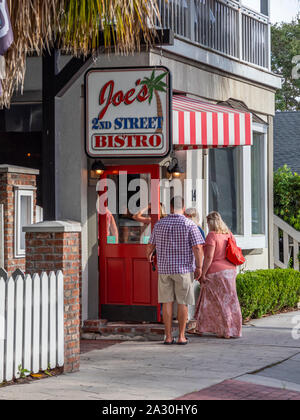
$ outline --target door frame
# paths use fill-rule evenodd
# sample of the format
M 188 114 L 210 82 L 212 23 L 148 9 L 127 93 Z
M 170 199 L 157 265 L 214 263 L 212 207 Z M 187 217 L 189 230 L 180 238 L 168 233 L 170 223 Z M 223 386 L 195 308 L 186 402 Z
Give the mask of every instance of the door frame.
M 160 218 L 160 167 L 157 163 L 152 165 L 117 165 L 108 167 L 100 179 L 102 180 L 106 179 L 108 175 L 116 174 L 116 172 L 127 172 L 128 175 L 139 174 L 150 174 L 151 178 L 151 203 L 156 207 L 157 213 L 152 215 L 152 221 L 151 226 L 153 231 L 154 226 Z M 105 302 L 106 292 L 106 287 L 105 280 L 103 281 L 103 270 L 105 270 L 105 258 L 101 251 L 101 245 L 105 245 L 103 238 L 106 238 L 105 223 L 102 222 L 103 218 L 99 213 L 98 218 L 98 251 L 99 273 L 99 316 L 101 320 L 102 306 Z M 157 322 L 161 322 L 161 307 L 157 300 L 155 305 L 157 308 Z M 126 244 L 126 246 L 138 246 L 145 247 L 148 245 L 138 244 Z M 121 244 L 110 244 L 111 247 L 116 247 Z M 158 285 L 156 285 L 157 289 L 156 297 L 158 292 Z M 158 277 L 157 273 L 151 273 Z

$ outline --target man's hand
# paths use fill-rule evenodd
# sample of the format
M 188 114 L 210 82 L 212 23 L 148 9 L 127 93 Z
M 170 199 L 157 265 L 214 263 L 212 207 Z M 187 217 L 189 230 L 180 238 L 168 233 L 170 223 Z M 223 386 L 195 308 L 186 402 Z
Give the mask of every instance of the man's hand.
M 194 279 L 198 281 L 199 281 L 200 277 L 201 279 L 202 273 L 202 269 L 198 268 L 196 268 L 194 275 Z
M 152 263 L 154 260 L 154 252 L 156 248 L 155 245 L 149 244 L 148 243 L 147 250 L 147 258 L 150 263 Z
M 195 255 L 196 267 L 197 267 L 195 272 L 194 275 L 195 280 L 199 280 L 202 274 L 203 255 L 203 246 L 201 245 L 197 245 L 192 248 L 193 249 L 194 257 Z
M 154 262 L 154 254 L 152 254 L 148 256 L 148 260 L 150 263 Z

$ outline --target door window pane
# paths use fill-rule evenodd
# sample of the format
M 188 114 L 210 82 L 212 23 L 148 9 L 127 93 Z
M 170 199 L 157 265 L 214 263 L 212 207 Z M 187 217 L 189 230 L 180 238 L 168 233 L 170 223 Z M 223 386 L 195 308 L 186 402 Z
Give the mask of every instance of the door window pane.
M 252 234 L 265 234 L 265 196 L 264 179 L 265 181 L 264 172 L 264 162 L 265 158 L 264 153 L 264 136 L 258 133 L 254 133 L 253 140 L 253 145 L 251 149 L 251 168 L 252 176 L 251 174 L 252 190 Z
M 242 234 L 241 199 L 240 187 L 241 183 L 240 166 L 240 162 L 241 156 L 238 148 L 230 148 L 226 149 L 213 149 L 209 151 L 209 211 L 218 211 L 221 215 L 225 222 L 234 234 Z
M 108 178 L 113 181 L 116 187 L 116 196 L 114 201 L 116 209 L 110 206 L 110 200 L 108 200 L 108 206 L 106 218 L 107 243 L 112 245 L 120 243 L 123 244 L 148 244 L 151 236 L 151 182 L 151 178 L 150 174 L 129 174 L 125 175 L 108 175 Z M 123 180 L 119 178 L 124 177 Z

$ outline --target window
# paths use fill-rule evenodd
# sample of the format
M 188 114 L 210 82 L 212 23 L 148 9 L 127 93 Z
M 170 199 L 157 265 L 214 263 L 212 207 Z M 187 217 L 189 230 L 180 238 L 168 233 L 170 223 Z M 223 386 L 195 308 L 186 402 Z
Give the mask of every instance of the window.
M 213 149 L 209 151 L 209 211 L 218 211 L 222 216 L 224 220 L 228 225 L 234 234 L 242 234 L 242 222 L 241 211 L 242 209 L 240 204 L 241 198 L 241 186 L 240 163 L 241 159 L 240 150 L 237 148 L 229 148 L 227 149 Z
M 252 249 L 262 249 L 268 247 L 267 226 L 268 220 L 267 201 L 266 197 L 267 193 L 267 125 L 253 123 L 253 146 L 238 147 L 223 149 L 213 149 L 209 150 L 208 170 L 207 174 L 208 180 L 208 207 L 206 211 L 216 211 L 220 212 L 224 220 L 237 238 L 238 244 L 243 250 Z
M 252 199 L 252 234 L 265 234 L 265 187 L 264 148 L 264 138 L 263 134 L 254 133 L 253 142 L 253 146 L 251 150 L 251 167 Z
M 8 164 L 35 169 L 38 169 L 42 175 L 42 104 L 12 104 L 10 109 L 6 109 L 0 110 L 0 164 Z M 37 184 L 38 188 L 37 195 L 37 201 L 42 206 L 42 192 L 41 177 L 37 175 Z
M 23 133 L 42 132 L 42 104 L 21 104 L 19 105 L 12 105 L 9 110 L 5 109 L 0 112 L 0 131 L 8 133 Z
M 20 187 L 18 187 L 15 192 L 15 258 L 21 258 L 25 256 L 25 233 L 22 231 L 23 227 L 28 225 L 33 224 L 33 190 L 25 190 Z
M 107 243 L 112 245 L 119 244 L 148 244 L 151 236 L 151 213 L 148 207 L 151 202 L 151 176 L 148 174 L 127 174 L 125 187 L 122 179 L 122 175 L 112 174 L 114 175 L 108 175 L 108 179 L 112 181 L 116 187 L 115 196 L 117 199 L 115 203 L 111 202 L 109 197 L 108 202 L 108 208 L 106 214 Z M 139 215 L 138 219 L 134 219 L 134 215 L 138 215 L 141 210 L 143 213 Z

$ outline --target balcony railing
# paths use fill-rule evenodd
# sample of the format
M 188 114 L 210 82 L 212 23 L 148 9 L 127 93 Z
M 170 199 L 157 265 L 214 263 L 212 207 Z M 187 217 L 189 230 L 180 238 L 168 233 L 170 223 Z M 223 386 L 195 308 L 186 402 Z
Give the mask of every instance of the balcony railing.
M 270 69 L 270 22 L 268 17 L 240 5 L 239 1 L 229 0 L 158 0 L 159 7 L 161 15 L 161 23 L 157 25 L 174 31 L 175 35 L 243 62 L 252 64 L 263 68 Z

